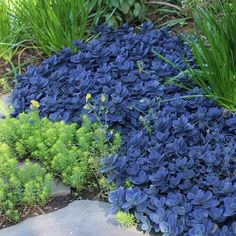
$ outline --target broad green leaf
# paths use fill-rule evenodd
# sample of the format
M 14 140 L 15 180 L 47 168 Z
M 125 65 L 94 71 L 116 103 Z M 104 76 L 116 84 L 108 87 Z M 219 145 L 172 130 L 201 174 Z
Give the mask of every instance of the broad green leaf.
M 119 8 L 123 14 L 126 14 L 124 15 L 128 14 L 129 10 L 130 10 L 130 6 L 129 6 L 128 2 L 125 2 L 119 6 Z
M 131 6 L 134 4 L 135 0 L 128 0 L 128 4 Z
M 136 17 L 140 14 L 141 8 L 141 7 L 140 3 L 136 2 L 138 3 L 135 3 L 134 11 L 133 12 L 135 17 Z

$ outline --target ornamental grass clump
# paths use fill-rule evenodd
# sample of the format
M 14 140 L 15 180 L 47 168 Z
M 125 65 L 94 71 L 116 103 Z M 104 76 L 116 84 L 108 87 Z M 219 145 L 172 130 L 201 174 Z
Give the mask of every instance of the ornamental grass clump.
M 85 0 L 69 0 L 65 1 L 55 0 L 20 0 L 18 1 L 13 1 L 14 16 L 18 25 L 21 29 L 21 37 L 32 40 L 41 48 L 43 52 L 49 55 L 60 50 L 64 47 L 68 47 L 74 49 L 73 41 L 84 37 L 87 27 L 89 10 L 88 5 Z
M 11 43 L 12 36 L 11 23 L 10 14 L 8 10 L 8 7 L 6 2 L 1 0 L 0 3 L 0 58 L 9 58 L 9 54 L 11 53 L 11 45 L 8 43 Z
M 203 90 L 205 94 L 210 95 L 222 106 L 232 111 L 236 111 L 236 47 L 235 43 L 236 27 L 236 1 L 222 1 L 216 1 L 217 3 L 212 7 L 213 9 L 209 10 L 198 8 L 195 13 L 195 21 L 196 27 L 200 32 L 195 34 L 198 36 L 196 41 L 192 40 L 191 44 L 193 53 L 197 61 L 199 68 L 195 70 L 190 70 L 192 77 Z M 217 15 L 216 12 L 220 12 Z

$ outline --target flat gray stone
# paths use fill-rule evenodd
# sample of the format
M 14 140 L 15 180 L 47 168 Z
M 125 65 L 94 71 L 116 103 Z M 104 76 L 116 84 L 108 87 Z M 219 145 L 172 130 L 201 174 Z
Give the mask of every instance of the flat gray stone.
M 118 225 L 113 216 L 109 214 L 111 204 L 97 201 L 82 200 L 80 201 L 75 201 L 71 203 L 66 207 L 57 211 L 51 213 L 30 218 L 16 225 L 0 230 L 0 236 L 140 236 L 144 233 L 135 229 L 135 227 L 125 229 Z
M 58 197 L 70 195 L 71 191 L 70 187 L 66 186 L 60 179 L 56 178 L 53 181 L 53 183 L 51 197 Z
M 9 108 L 12 104 L 12 99 L 10 94 L 6 94 L 4 95 L 0 95 L 0 101 L 4 103 L 2 104 L 6 104 L 4 105 Z M 4 118 L 4 115 L 2 111 L 1 110 L 1 106 L 0 109 L 0 119 Z

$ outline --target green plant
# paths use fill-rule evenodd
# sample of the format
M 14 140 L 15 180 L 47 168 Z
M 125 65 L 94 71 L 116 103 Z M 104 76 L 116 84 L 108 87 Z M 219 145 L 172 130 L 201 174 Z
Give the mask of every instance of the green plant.
M 28 40 L 24 39 L 26 38 L 20 39 L 19 35 L 22 30 L 19 25 L 16 25 L 16 18 L 14 13 L 13 6 L 14 0 L 0 0 L 0 59 L 2 59 L 4 63 L 8 66 L 10 71 L 0 75 L 0 85 L 4 93 L 5 92 L 10 92 L 11 88 L 9 84 L 9 79 L 13 80 L 17 75 L 21 71 L 17 67 L 15 62 L 13 62 L 13 58 L 19 53 L 19 55 L 21 54 L 20 50 L 25 51 L 23 50 L 30 47 L 23 44 Z M 20 67 L 22 63 L 18 62 L 18 67 Z
M 197 37 L 197 40 L 191 40 L 192 50 L 197 62 L 199 69 L 189 69 L 191 76 L 203 90 L 206 94 L 211 96 L 222 106 L 230 110 L 235 111 L 236 109 L 236 47 L 235 43 L 236 27 L 236 1 L 234 1 L 230 4 L 226 2 L 221 3 L 219 0 L 216 7 L 212 10 L 202 9 L 198 9 L 195 14 L 195 22 L 198 30 L 200 30 L 200 33 L 196 33 Z M 216 16 L 215 12 L 220 12 L 220 14 Z
M 124 227 L 131 227 L 136 225 L 136 223 L 135 216 L 132 214 L 121 211 L 119 211 L 116 215 L 116 219 L 118 223 L 122 225 Z
M 13 52 L 12 44 L 15 42 L 14 37 L 12 31 L 12 24 L 10 16 L 10 12 L 6 0 L 0 0 L 0 58 L 2 58 L 6 60 L 11 60 Z
M 106 18 L 101 20 L 104 21 L 108 24 L 113 26 L 117 26 L 123 24 L 124 22 L 128 22 L 133 21 L 136 19 L 140 20 L 138 21 L 142 21 L 146 18 L 145 17 L 146 8 L 143 0 L 106 0 L 108 1 L 100 0 L 90 1 L 91 8 L 95 8 L 98 12 L 95 23 L 97 24 L 101 18 Z
M 45 204 L 49 198 L 51 190 L 52 184 L 52 177 L 50 174 L 46 174 L 46 170 L 37 164 L 32 164 L 28 159 L 24 166 L 20 166 L 17 160 L 14 156 L 10 148 L 7 144 L 0 143 L 0 163 L 1 167 L 0 172 L 0 217 L 5 217 L 11 221 L 18 221 L 20 218 L 19 207 L 25 205 L 31 207 L 37 204 Z
M 185 25 L 188 19 L 189 21 L 190 17 L 185 10 L 181 5 L 181 0 L 175 0 L 177 1 L 170 0 L 166 0 L 164 1 L 148 1 L 150 12 L 152 12 L 152 14 L 157 14 L 161 17 L 158 17 L 157 22 L 161 21 L 160 22 L 160 25 L 163 26 L 172 27 L 178 24 L 181 25 Z M 157 8 L 153 6 L 155 6 L 156 4 Z
M 89 7 L 85 0 L 68 0 L 64 1 L 56 0 L 21 0 L 13 2 L 14 6 L 15 17 L 18 25 L 22 29 L 21 35 L 23 34 L 27 39 L 32 40 L 38 44 L 44 52 L 49 55 L 53 52 L 60 50 L 64 47 L 68 47 L 74 49 L 73 41 L 84 37 L 87 25 L 87 19 L 89 11 Z
M 214 3 L 215 0 L 181 0 L 181 4 L 182 8 L 186 11 L 185 12 L 192 15 L 194 9 L 205 7 L 209 7 L 209 5 Z
M 13 21 L 11 18 L 11 12 L 9 8 L 7 0 L 0 0 L 0 59 L 4 59 L 3 60 L 8 62 L 13 70 L 14 70 L 14 65 L 12 61 L 12 59 L 16 51 L 17 46 L 16 43 L 16 36 L 14 35 L 13 28 L 13 24 L 12 26 Z M 3 89 L 5 91 L 9 90 L 9 85 L 7 79 L 3 77 L 2 79 L 0 76 L 0 85 Z
M 4 77 L 3 77 L 1 78 L 0 79 L 0 86 L 2 89 L 3 93 L 7 93 L 11 91 L 11 88 L 8 81 L 8 78 Z
M 194 9 L 201 8 L 203 8 L 210 7 L 212 3 L 213 5 L 215 0 L 167 0 L 163 1 L 147 1 L 149 2 L 151 8 L 154 4 L 158 6 L 158 8 L 153 10 L 164 15 L 160 19 L 165 22 L 160 24 L 162 26 L 172 27 L 176 25 L 184 26 L 182 25 L 187 25 L 187 22 L 193 18 L 193 13 Z M 167 18 L 167 20 L 164 19 Z
M 120 137 L 119 133 L 113 134 L 113 141 L 107 141 L 107 130 L 99 123 L 92 123 L 85 116 L 83 124 L 80 128 L 75 124 L 68 125 L 63 122 L 52 122 L 45 118 L 39 119 L 38 114 L 38 110 L 35 110 L 28 114 L 20 114 L 19 119 L 11 118 L 5 119 L 0 125 L 0 140 L 11 147 L 12 152 L 16 153 L 17 157 L 23 159 L 27 157 L 37 160 L 43 163 L 46 169 L 55 175 L 61 177 L 65 183 L 73 187 L 79 191 L 88 185 L 95 185 L 102 191 L 108 188 L 106 186 L 101 184 L 100 179 L 105 178 L 100 172 L 100 158 L 105 157 L 118 151 L 121 143 Z M 32 102 L 34 106 L 40 106 L 36 101 Z

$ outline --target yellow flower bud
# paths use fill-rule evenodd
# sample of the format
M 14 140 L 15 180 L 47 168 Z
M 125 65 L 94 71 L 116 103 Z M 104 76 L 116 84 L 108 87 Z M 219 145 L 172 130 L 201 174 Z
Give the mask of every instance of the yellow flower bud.
M 88 100 L 92 98 L 92 96 L 89 92 L 86 96 L 86 102 L 88 102 Z
M 90 104 L 86 104 L 84 107 L 85 110 L 89 110 L 90 108 Z
M 40 106 L 39 102 L 35 100 L 31 100 L 31 103 L 32 107 L 37 108 L 41 107 Z
M 101 102 L 105 102 L 106 100 L 106 98 L 103 93 L 101 96 Z

